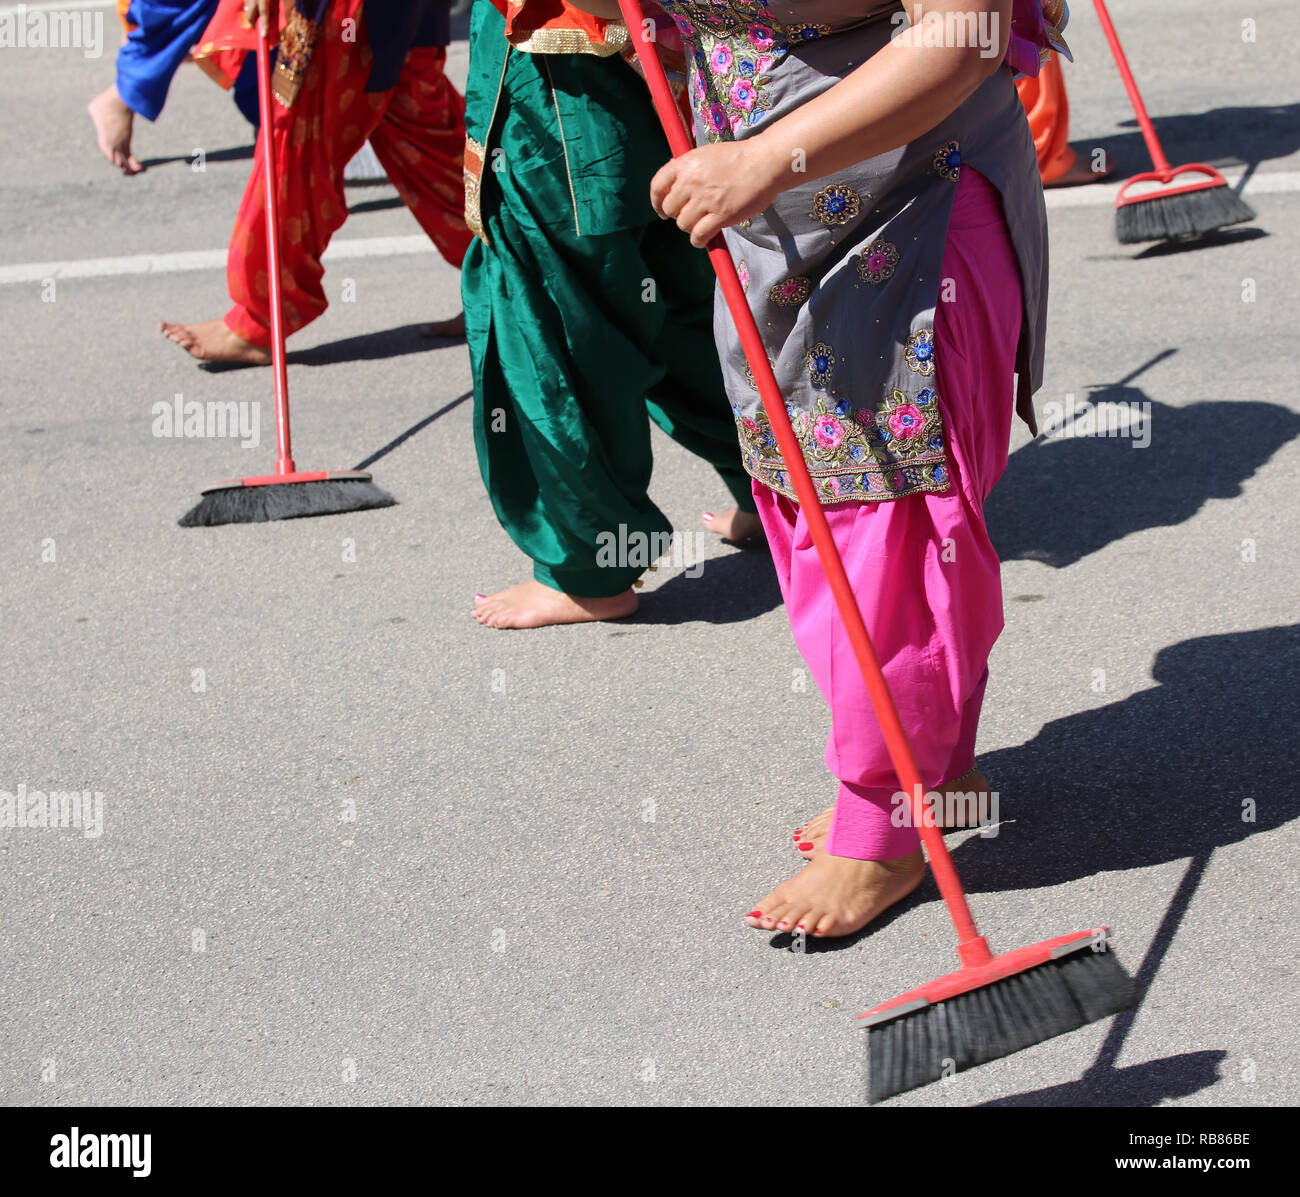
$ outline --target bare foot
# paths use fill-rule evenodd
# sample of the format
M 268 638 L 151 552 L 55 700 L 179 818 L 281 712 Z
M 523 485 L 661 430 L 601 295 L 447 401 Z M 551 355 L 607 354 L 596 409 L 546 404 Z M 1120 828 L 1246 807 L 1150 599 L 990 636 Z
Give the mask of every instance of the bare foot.
M 936 812 L 939 827 L 945 831 L 954 831 L 980 825 L 980 821 L 989 817 L 989 782 L 980 770 L 976 769 L 955 780 L 961 787 L 948 786 L 942 790 L 945 800 L 945 810 Z M 810 859 L 823 848 L 834 810 L 833 805 L 824 810 L 812 820 L 794 833 L 795 847 L 805 859 Z M 973 793 L 979 796 L 972 803 L 964 797 Z M 977 803 L 977 809 L 971 809 Z
M 111 86 L 91 100 L 87 106 L 87 111 L 94 125 L 98 147 L 107 160 L 129 176 L 142 172 L 145 168 L 131 153 L 134 113 L 121 98 L 115 86 Z
M 759 930 L 800 932 L 816 937 L 852 935 L 889 907 L 911 893 L 925 876 L 926 865 L 919 850 L 907 856 L 889 860 L 862 861 L 821 852 L 807 867 L 762 899 L 745 918 L 748 925 Z
M 719 515 L 709 512 L 703 513 L 702 520 L 707 528 L 724 539 L 732 541 L 742 541 L 762 531 L 761 521 L 757 513 L 742 512 L 737 508 L 732 507 Z
M 221 362 L 240 362 L 264 366 L 271 362 L 271 351 L 245 341 L 230 330 L 223 320 L 217 319 L 194 324 L 181 324 L 162 321 L 159 326 L 163 334 L 198 360 Z
M 466 329 L 463 311 L 456 316 L 445 320 L 432 322 L 419 326 L 419 331 L 422 336 L 430 339 L 447 338 L 461 338 L 465 336 Z
M 1113 173 L 1113 167 L 1098 172 L 1092 168 L 1089 160 L 1083 157 L 1076 157 L 1075 163 L 1064 174 L 1043 185 L 1046 188 L 1079 186 L 1094 183 L 1105 179 Z
M 475 606 L 472 615 L 481 624 L 495 628 L 531 628 L 559 624 L 620 619 L 632 614 L 638 607 L 637 597 L 631 588 L 615 596 L 593 598 L 570 595 L 533 580 L 522 583 L 488 596 L 475 596 Z

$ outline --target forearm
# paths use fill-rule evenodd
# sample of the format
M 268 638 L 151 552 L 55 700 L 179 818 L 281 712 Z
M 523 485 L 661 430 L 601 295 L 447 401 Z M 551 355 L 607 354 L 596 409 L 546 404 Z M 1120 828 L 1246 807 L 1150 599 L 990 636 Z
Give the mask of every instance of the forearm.
M 988 12 L 997 35 L 993 54 L 983 53 L 980 46 L 924 45 L 924 25 L 914 24 L 834 86 L 750 138 L 757 159 L 771 175 L 773 184 L 782 189 L 808 178 L 819 178 L 911 142 L 942 122 L 998 68 L 1006 49 L 1012 0 L 952 0 L 924 5 L 925 19 L 942 22 L 944 12 Z

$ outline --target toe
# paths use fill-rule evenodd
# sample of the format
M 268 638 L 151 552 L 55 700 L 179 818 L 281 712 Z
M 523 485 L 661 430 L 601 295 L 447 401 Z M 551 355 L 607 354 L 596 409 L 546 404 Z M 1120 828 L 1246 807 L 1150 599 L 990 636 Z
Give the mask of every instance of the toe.
M 781 921 L 787 919 L 787 913 L 790 904 L 786 901 L 781 899 L 774 899 L 760 906 L 765 911 L 761 922 L 765 930 L 778 930 L 785 929 L 780 926 Z
M 797 928 L 797 924 L 802 922 L 807 911 L 806 904 L 791 902 L 779 914 L 776 924 L 776 930 L 793 933 Z
M 812 934 L 817 937 L 828 936 L 834 934 L 837 921 L 835 916 L 830 913 L 823 913 L 812 927 Z
M 816 909 L 812 909 L 805 912 L 796 919 L 794 927 L 794 932 L 808 935 L 812 935 L 822 916 L 823 912 Z

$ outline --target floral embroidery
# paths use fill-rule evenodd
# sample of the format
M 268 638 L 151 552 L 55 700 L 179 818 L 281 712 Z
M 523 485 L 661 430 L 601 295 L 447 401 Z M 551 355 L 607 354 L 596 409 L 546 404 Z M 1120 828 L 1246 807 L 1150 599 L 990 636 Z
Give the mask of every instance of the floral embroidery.
M 899 259 L 897 248 L 893 243 L 883 240 L 877 240 L 862 250 L 857 261 L 857 271 L 863 281 L 874 285 L 888 280 L 893 274 Z
M 940 178 L 956 183 L 959 178 L 962 160 L 958 141 L 953 140 L 941 147 L 935 152 L 933 160 L 933 168 Z
M 852 187 L 842 184 L 832 184 L 817 192 L 813 200 L 813 210 L 811 214 L 827 226 L 846 224 L 857 216 L 861 209 L 860 199 L 857 193 Z
M 691 100 L 709 141 L 733 140 L 745 128 L 758 124 L 768 112 L 769 103 L 770 70 L 777 59 L 788 53 L 792 43 L 811 41 L 830 33 L 829 25 L 807 23 L 788 27 L 777 22 L 764 0 L 669 0 L 661 6 L 670 13 L 691 50 L 695 68 Z
M 932 375 L 935 369 L 934 356 L 934 338 L 932 329 L 922 329 L 908 337 L 905 359 L 909 368 L 918 373 L 927 376 Z
M 912 399 L 895 387 L 875 415 L 877 443 L 900 460 L 907 461 L 943 452 L 942 428 L 935 393 L 927 388 Z
M 809 375 L 813 386 L 824 390 L 829 384 L 835 366 L 834 350 L 830 345 L 819 341 L 808 350 L 806 360 Z
M 744 376 L 751 389 L 758 390 L 758 385 L 754 376 L 751 366 L 747 361 L 744 372 Z M 769 365 L 775 373 L 775 362 L 769 358 Z
M 738 259 L 736 265 L 736 271 L 742 287 L 742 291 L 747 292 L 750 279 L 749 271 L 746 263 L 744 259 Z
M 928 388 L 911 397 L 894 388 L 876 411 L 851 412 L 847 399 L 832 403 L 818 396 L 813 412 L 794 412 L 787 406 L 793 428 L 812 478 L 824 501 L 893 499 L 914 493 L 944 491 L 950 483 L 944 455 L 942 422 L 934 390 Z M 749 474 L 778 492 L 796 499 L 765 412 L 761 408 L 752 416 L 743 416 L 733 405 L 743 462 Z
M 794 276 L 771 287 L 768 293 L 768 298 L 777 305 L 782 307 L 797 306 L 806 301 L 811 292 L 811 281 L 805 276 Z
M 819 447 L 824 450 L 836 450 L 843 441 L 846 433 L 845 425 L 834 415 L 823 413 L 815 417 L 812 422 L 813 436 Z

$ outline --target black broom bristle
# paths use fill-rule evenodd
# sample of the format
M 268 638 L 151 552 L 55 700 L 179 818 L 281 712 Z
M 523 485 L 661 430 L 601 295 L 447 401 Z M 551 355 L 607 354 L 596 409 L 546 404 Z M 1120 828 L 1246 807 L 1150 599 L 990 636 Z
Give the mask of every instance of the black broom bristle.
M 1124 244 L 1197 237 L 1226 226 L 1254 220 L 1257 214 L 1229 186 L 1221 185 L 1170 196 L 1156 195 L 1116 208 L 1116 229 L 1119 242 Z
M 212 526 L 233 523 L 250 523 L 342 513 L 395 505 L 396 500 L 372 482 L 359 479 L 326 479 L 317 481 L 229 487 L 209 492 L 177 522 L 183 527 Z
M 1135 985 L 1111 952 L 1088 950 L 1075 952 L 969 992 L 867 1027 L 868 1103 L 873 1103 L 1015 1052 L 1132 1007 L 1137 997 Z

